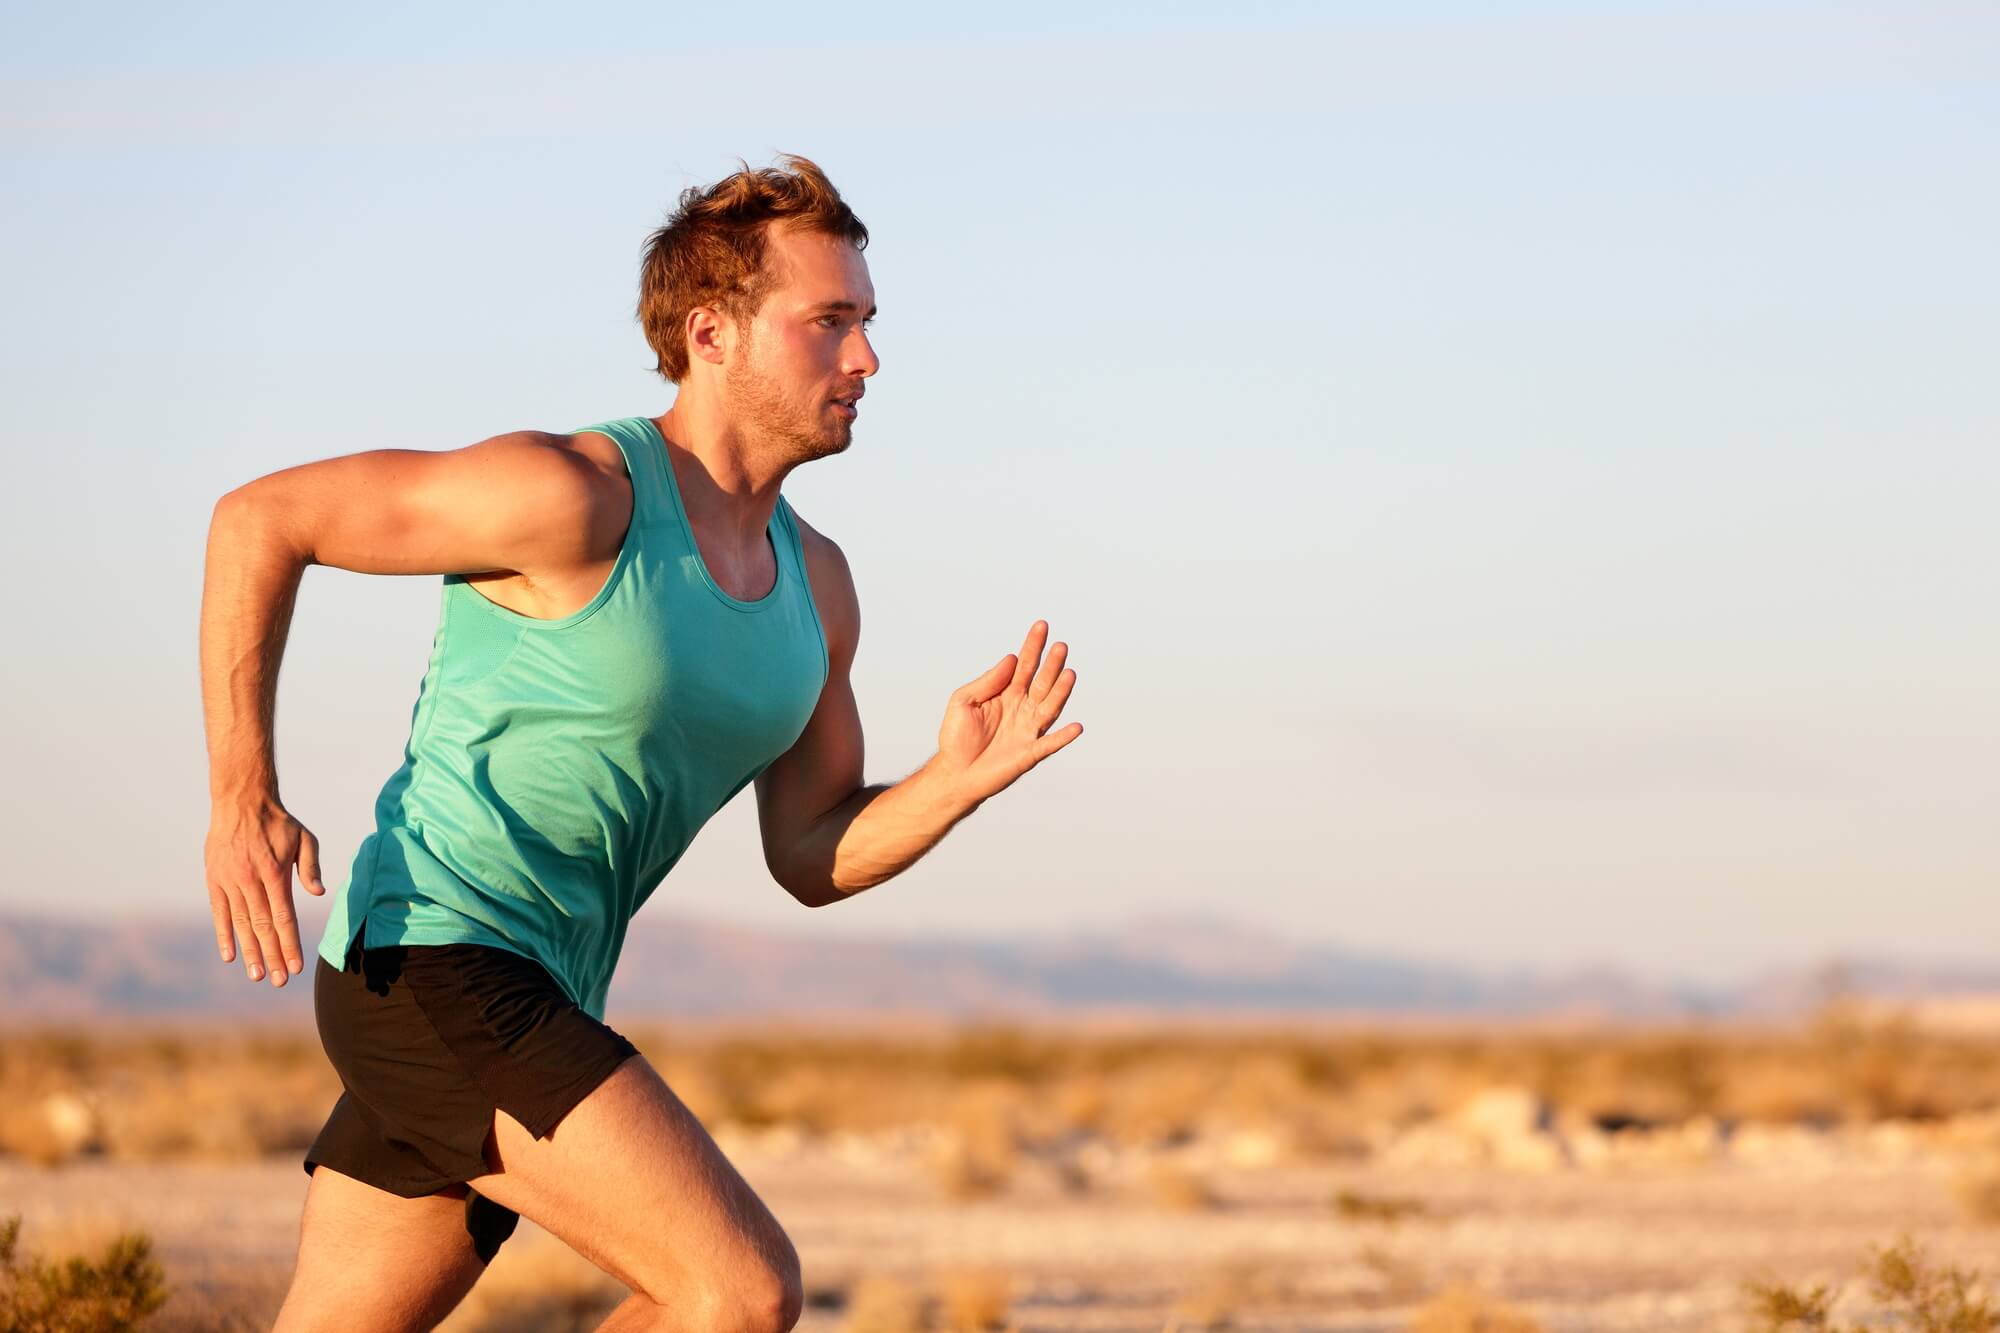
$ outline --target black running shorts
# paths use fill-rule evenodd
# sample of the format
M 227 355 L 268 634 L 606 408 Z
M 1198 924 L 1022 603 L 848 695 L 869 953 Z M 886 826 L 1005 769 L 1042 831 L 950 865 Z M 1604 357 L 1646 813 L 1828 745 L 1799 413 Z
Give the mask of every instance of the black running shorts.
M 321 1042 L 345 1089 L 303 1161 L 309 1175 L 317 1163 L 402 1197 L 420 1197 L 490 1172 L 484 1148 L 497 1108 L 504 1109 L 539 1139 L 550 1136 L 565 1115 L 637 1050 L 628 1040 L 575 1005 L 540 964 L 518 953 L 472 944 L 365 947 L 363 926 L 339 971 L 320 958 L 315 972 L 314 1007 Z M 489 1261 L 519 1216 L 473 1191 L 467 1197 L 467 1225 L 481 1258 Z

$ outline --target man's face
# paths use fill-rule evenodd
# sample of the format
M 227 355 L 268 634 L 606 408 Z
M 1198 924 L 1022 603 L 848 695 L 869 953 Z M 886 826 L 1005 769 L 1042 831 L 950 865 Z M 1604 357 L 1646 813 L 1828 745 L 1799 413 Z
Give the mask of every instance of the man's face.
M 749 432 L 782 445 L 800 462 L 837 453 L 849 445 L 864 381 L 880 367 L 866 333 L 875 312 L 874 291 L 862 253 L 842 239 L 822 233 L 773 226 L 767 235 L 765 261 L 776 282 L 753 317 L 738 325 L 740 341 L 723 370 L 733 415 Z

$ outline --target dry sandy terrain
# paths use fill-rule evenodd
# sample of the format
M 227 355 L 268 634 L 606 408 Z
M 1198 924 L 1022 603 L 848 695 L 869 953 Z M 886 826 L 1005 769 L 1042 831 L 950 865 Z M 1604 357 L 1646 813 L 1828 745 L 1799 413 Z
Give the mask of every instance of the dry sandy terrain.
M 1851 1316 L 1866 1297 L 1859 1274 L 1871 1246 L 1911 1233 L 1931 1256 L 2000 1272 L 2000 1229 L 1973 1222 L 1951 1193 L 1952 1160 L 1879 1134 L 1868 1141 L 1812 1136 L 1785 1150 L 1716 1153 L 1705 1161 L 1532 1170 L 1483 1166 L 1201 1163 L 1212 1201 L 1178 1207 L 1145 1184 L 1150 1162 L 1106 1155 L 1090 1160 L 1087 1189 L 1064 1188 L 1061 1172 L 1026 1164 L 1003 1195 L 969 1201 L 946 1200 L 910 1141 L 834 1136 L 815 1142 L 778 1130 L 717 1138 L 786 1225 L 802 1254 L 811 1304 L 800 1328 L 832 1331 L 848 1324 L 855 1285 L 870 1276 L 901 1278 L 915 1293 L 937 1292 L 947 1273 L 980 1266 L 1012 1279 L 1012 1315 L 1019 1330 L 1146 1330 L 1201 1327 L 1199 1303 L 1234 1310 L 1236 1329 L 1399 1330 L 1449 1280 L 1467 1277 L 1538 1319 L 1546 1330 L 1729 1330 L 1749 1327 L 1738 1283 L 1747 1276 L 1848 1283 Z M 289 1272 L 305 1178 L 291 1155 L 246 1165 L 76 1163 L 51 1169 L 0 1158 L 0 1213 L 24 1213 L 26 1247 L 127 1222 L 152 1234 L 176 1295 L 149 1329 L 266 1328 Z M 447 1331 L 589 1328 L 617 1291 L 551 1238 L 525 1221 Z M 1392 1222 L 1344 1215 L 1333 1201 L 1343 1189 L 1366 1201 L 1419 1201 L 1422 1211 Z

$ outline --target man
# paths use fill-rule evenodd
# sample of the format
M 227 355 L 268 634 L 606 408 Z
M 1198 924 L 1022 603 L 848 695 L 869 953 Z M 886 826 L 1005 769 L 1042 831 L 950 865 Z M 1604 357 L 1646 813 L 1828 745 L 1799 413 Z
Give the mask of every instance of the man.
M 520 1215 L 529 1216 L 632 1288 L 603 1329 L 787 1330 L 800 1315 L 798 1257 L 781 1227 L 649 1063 L 601 1019 L 625 924 L 713 811 L 754 779 L 765 860 L 775 880 L 808 907 L 832 904 L 903 871 L 977 806 L 1082 733 L 1077 723 L 1054 727 L 1076 679 L 1038 621 L 1021 648 L 951 694 L 934 758 L 895 785 L 862 785 L 863 736 L 849 679 L 860 623 L 842 551 L 794 514 L 779 489 L 794 466 L 845 450 L 876 360 L 866 329 L 876 310 L 862 225 L 814 163 L 792 157 L 686 193 L 645 249 L 639 314 L 663 376 L 679 387 L 671 410 L 561 434 L 520 431 L 447 453 L 376 450 L 278 471 L 222 497 L 211 528 L 200 638 L 214 810 L 205 859 L 220 956 L 279 986 L 303 969 L 290 878 L 322 894 L 318 842 L 281 804 L 270 735 L 276 675 L 300 576 L 309 563 L 379 574 L 444 573 L 440 623 L 402 766 L 389 782 L 317 952 L 314 1012 L 345 1091 L 310 1153 L 298 1265 L 278 1329 L 430 1329 L 462 1299 Z

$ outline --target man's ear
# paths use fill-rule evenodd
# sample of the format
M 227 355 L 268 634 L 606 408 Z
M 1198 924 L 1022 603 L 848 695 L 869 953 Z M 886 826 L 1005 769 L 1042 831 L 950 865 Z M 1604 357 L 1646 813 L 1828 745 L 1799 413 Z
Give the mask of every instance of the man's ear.
M 733 334 L 733 325 L 726 315 L 710 306 L 697 306 L 690 310 L 685 327 L 685 332 L 690 360 L 698 359 L 720 367 L 724 362 L 726 339 Z

